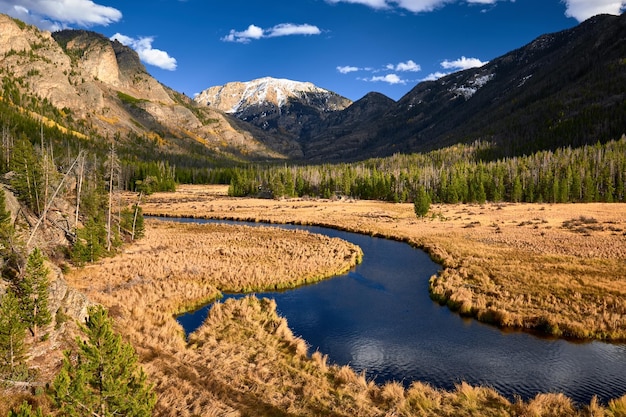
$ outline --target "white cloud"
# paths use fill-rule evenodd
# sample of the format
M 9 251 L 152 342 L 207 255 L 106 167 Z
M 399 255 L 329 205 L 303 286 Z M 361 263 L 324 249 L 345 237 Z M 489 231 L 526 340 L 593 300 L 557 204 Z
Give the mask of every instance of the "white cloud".
M 455 0 L 326 0 L 330 3 L 339 3 L 341 2 L 364 5 L 376 9 L 388 9 L 397 7 L 417 13 L 431 11 Z
M 388 1 L 386 0 L 326 0 L 330 3 L 338 3 L 343 2 L 355 4 L 360 4 L 376 9 L 380 9 L 389 8 Z
M 350 66 L 337 66 L 336 68 L 338 71 L 339 72 L 343 74 L 347 74 L 352 72 L 356 72 L 360 70 L 358 67 Z
M 421 71 L 421 66 L 417 64 L 413 61 L 411 60 L 406 61 L 408 62 L 402 62 L 396 65 L 395 69 L 396 71 L 409 72 L 417 72 Z
M 607 14 L 620 15 L 626 8 L 626 1 L 622 0 L 559 0 L 566 4 L 566 16 L 574 18 L 580 22 L 598 14 L 606 13 Z M 401 8 L 415 13 L 430 12 L 445 6 L 459 0 L 325 0 L 330 3 L 343 3 L 359 4 L 376 9 L 382 9 Z M 487 5 L 494 5 L 498 2 L 507 0 L 464 0 L 466 4 Z M 515 0 L 509 0 L 508 1 L 515 2 Z
M 155 66 L 159 68 L 171 71 L 176 70 L 177 65 L 177 61 L 166 52 L 152 47 L 154 39 L 153 37 L 141 37 L 137 39 L 118 33 L 117 33 L 111 37 L 111 40 L 117 40 L 121 43 L 134 49 L 138 54 L 140 58 L 144 63 Z
M 429 12 L 444 6 L 447 3 L 451 3 L 453 0 L 399 0 L 395 2 L 401 8 L 408 10 L 415 13 L 424 12 Z
M 458 59 L 453 61 L 445 60 L 440 63 L 441 67 L 445 69 L 462 70 L 477 67 L 484 66 L 487 62 L 483 62 L 476 58 L 467 58 L 463 56 Z
M 298 25 L 289 23 L 283 23 L 274 26 L 268 29 L 264 29 L 253 24 L 249 25 L 247 29 L 243 31 L 237 31 L 232 29 L 228 35 L 221 38 L 222 41 L 229 42 L 248 43 L 252 40 L 257 40 L 262 38 L 266 38 L 297 35 L 317 35 L 321 33 L 321 30 L 315 26 L 307 24 Z
M 229 34 L 221 39 L 222 41 L 231 42 L 248 43 L 252 39 L 260 39 L 263 35 L 263 29 L 252 24 L 244 31 L 239 32 L 232 29 Z
M 401 78 L 396 74 L 392 73 L 393 74 L 387 74 L 383 76 L 374 76 L 370 78 L 364 79 L 363 80 L 371 82 L 385 82 L 392 85 L 401 84 L 405 84 L 407 81 Z
M 17 18 L 46 30 L 58 30 L 73 25 L 88 27 L 99 25 L 105 26 L 118 21 L 122 18 L 122 13 L 115 8 L 97 4 L 90 0 L 0 0 L 0 13 L 4 13 Z
M 293 35 L 317 35 L 321 33 L 320 29 L 315 26 L 306 24 L 300 25 L 296 25 L 288 23 L 286 24 L 280 24 L 275 26 L 269 30 L 266 36 L 269 37 L 290 36 Z
M 608 14 L 619 15 L 626 7 L 626 1 L 620 0 L 562 0 L 562 2 L 566 4 L 566 9 L 565 16 L 572 17 L 580 22 L 585 20 L 598 14 Z
M 478 67 L 482 66 L 488 63 L 476 58 L 468 58 L 464 56 L 460 58 L 452 61 L 449 60 L 445 60 L 440 63 L 441 68 L 453 71 L 443 72 L 438 71 L 430 74 L 420 81 L 433 81 L 448 75 L 454 72 L 471 68 Z
M 441 8 L 448 4 L 457 2 L 459 0 L 325 0 L 329 3 L 346 3 L 359 4 L 376 9 L 389 9 L 398 8 L 407 10 L 416 13 L 430 12 Z M 508 1 L 506 0 L 463 0 L 468 4 L 493 5 L 500 1 Z M 514 4 L 516 0 L 507 0 Z M 595 0 L 586 0 L 589 2 L 593 2 Z
M 447 75 L 449 75 L 449 73 L 440 72 L 436 72 L 430 74 L 426 77 L 421 80 L 424 81 L 434 81 Z
M 325 0 L 330 3 L 340 3 L 340 2 L 364 5 L 376 9 L 382 9 L 401 8 L 415 13 L 430 12 L 445 6 L 447 4 L 456 2 L 458 0 Z M 503 0 L 465 0 L 466 3 L 470 4 L 491 5 Z M 516 0 L 508 0 L 513 2 Z
M 341 2 L 364 5 L 376 9 L 387 9 L 397 7 L 405 9 L 416 13 L 419 12 L 431 11 L 441 6 L 455 0 L 326 0 L 331 3 L 339 3 Z
M 368 72 L 372 74 L 376 74 L 384 72 L 390 72 L 384 75 L 373 75 L 370 77 L 361 77 L 356 79 L 368 82 L 384 82 L 392 85 L 401 84 L 405 84 L 410 81 L 401 77 L 395 73 L 398 72 L 417 72 L 421 70 L 421 67 L 412 60 L 395 64 L 388 64 L 381 68 L 366 67 L 362 68 L 353 66 L 337 66 L 336 68 L 340 73 L 345 74 L 358 71 Z

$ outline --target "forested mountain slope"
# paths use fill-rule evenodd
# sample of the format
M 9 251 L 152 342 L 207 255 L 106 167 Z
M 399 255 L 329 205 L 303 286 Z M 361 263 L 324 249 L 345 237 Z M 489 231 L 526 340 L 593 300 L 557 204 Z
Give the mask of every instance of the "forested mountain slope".
M 260 120 L 258 101 L 237 102 L 237 111 L 231 114 L 200 104 L 162 85 L 148 74 L 134 51 L 99 34 L 85 31 L 63 31 L 51 34 L 2 15 L 0 21 L 0 59 L 2 111 L 38 120 L 87 146 L 100 147 L 114 139 L 124 157 L 141 161 L 165 161 L 177 167 L 182 181 L 193 181 L 211 174 L 197 172 L 211 166 L 253 161 L 305 161 L 310 163 L 354 161 L 400 153 L 426 152 L 459 143 L 488 142 L 493 145 L 482 157 L 488 159 L 520 155 L 567 146 L 573 147 L 616 139 L 626 132 L 626 16 L 598 15 L 569 30 L 546 35 L 481 67 L 454 73 L 435 81 L 422 82 L 397 102 L 377 93 L 371 93 L 352 104 L 331 92 L 314 89 L 300 94 L 300 102 L 290 101 L 289 111 L 275 111 L 269 120 Z M 14 116 L 5 116 L 4 130 L 15 131 Z M 263 85 L 277 84 L 269 77 Z
M 334 161 L 357 160 L 396 153 L 424 152 L 460 143 L 469 143 L 480 140 L 496 143 L 491 157 L 511 156 L 564 146 L 577 146 L 619 138 L 626 130 L 626 16 L 598 15 L 571 29 L 541 36 L 529 44 L 493 60 L 482 67 L 454 73 L 435 81 L 422 82 L 396 103 L 388 103 L 386 111 L 381 114 L 364 112 L 359 120 L 336 117 L 333 124 L 307 138 L 302 138 L 305 161 Z M 340 113 L 348 114 L 355 109 L 349 108 Z

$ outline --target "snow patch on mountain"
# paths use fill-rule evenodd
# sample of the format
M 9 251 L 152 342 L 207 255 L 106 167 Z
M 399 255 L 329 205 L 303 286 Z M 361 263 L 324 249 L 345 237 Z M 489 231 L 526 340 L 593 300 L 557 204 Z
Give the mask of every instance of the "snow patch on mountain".
M 302 82 L 285 79 L 278 79 L 270 77 L 266 77 L 246 82 L 233 82 L 220 86 L 211 87 L 203 91 L 194 98 L 196 102 L 233 114 L 239 112 L 248 107 L 273 105 L 280 109 L 287 104 L 290 99 L 306 100 L 307 95 L 312 95 L 329 98 L 333 93 L 308 82 Z M 327 110 L 341 110 L 341 108 L 330 108 Z
M 526 82 L 529 79 L 534 75 L 532 74 L 529 75 L 524 77 L 523 77 L 521 81 L 519 83 L 517 87 L 522 87 Z
M 455 93 L 455 97 L 463 96 L 466 101 L 473 96 L 479 89 L 485 85 L 494 78 L 495 74 L 494 73 L 482 75 L 476 74 L 473 79 L 469 81 L 467 85 L 456 86 L 448 91 Z

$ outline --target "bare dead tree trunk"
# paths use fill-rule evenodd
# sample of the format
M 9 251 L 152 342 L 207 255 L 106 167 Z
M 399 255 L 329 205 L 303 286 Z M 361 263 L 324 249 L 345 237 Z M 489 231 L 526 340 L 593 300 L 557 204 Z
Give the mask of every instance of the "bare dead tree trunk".
M 138 214 L 139 208 L 140 203 L 143 196 L 143 191 L 140 191 L 140 192 L 137 203 L 135 205 L 132 228 L 131 239 L 131 241 L 134 241 L 136 226 L 136 222 Z
M 109 172 L 109 187 L 108 204 L 107 227 L 107 251 L 111 251 L 111 236 L 112 232 L 111 228 L 112 212 L 113 182 L 114 176 L 113 170 L 114 170 L 113 156 L 114 152 L 114 145 L 111 145 L 110 163 Z
M 27 247 L 29 246 L 38 228 L 47 214 L 47 212 L 54 201 L 58 193 L 62 187 L 66 178 L 68 177 L 70 173 L 73 169 L 81 155 L 80 152 L 78 156 L 75 160 L 65 174 L 56 189 L 50 201 L 43 211 L 33 229 L 27 242 Z
M 44 185 L 43 206 L 45 207 L 48 202 L 48 197 L 49 175 L 49 156 L 44 144 L 43 123 L 41 121 L 40 130 L 40 143 L 43 160 L 44 181 Z M 45 220 L 42 225 L 42 228 L 45 229 Z M 38 208 L 39 210 L 39 203 Z
M 108 163 L 109 187 L 108 203 L 107 226 L 107 251 L 111 251 L 112 241 L 112 226 L 113 204 L 113 198 L 115 191 L 115 178 L 118 177 L 117 184 L 119 188 L 119 173 L 120 165 L 115 148 L 115 142 L 111 142 L 109 157 L 107 163 Z
M 5 166 L 8 167 L 10 163 L 11 159 L 11 151 L 14 145 L 13 137 L 11 136 L 9 126 L 5 124 L 2 130 L 2 148 Z
M 27 187 L 28 191 L 29 203 L 33 201 L 33 195 L 32 193 L 30 180 L 29 169 L 28 161 L 24 157 L 24 162 L 26 178 Z
M 77 228 L 78 226 L 80 205 L 81 201 L 81 196 L 84 177 L 84 174 L 86 158 L 79 153 L 79 158 L 80 158 L 77 175 L 76 198 L 76 203 L 75 216 L 74 227 Z

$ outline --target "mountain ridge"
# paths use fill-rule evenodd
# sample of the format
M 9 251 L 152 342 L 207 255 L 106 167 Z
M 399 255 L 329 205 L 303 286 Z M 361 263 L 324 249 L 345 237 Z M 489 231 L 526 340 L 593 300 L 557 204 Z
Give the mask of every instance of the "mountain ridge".
M 227 83 L 223 85 L 209 87 L 193 98 L 195 102 L 218 109 L 227 113 L 238 113 L 243 107 L 258 106 L 269 103 L 281 108 L 288 104 L 289 99 L 299 99 L 305 101 L 309 99 L 308 94 L 326 96 L 329 100 L 326 104 L 325 111 L 335 111 L 343 109 L 353 102 L 348 99 L 342 98 L 337 94 L 317 86 L 310 82 L 304 82 L 281 78 L 276 78 L 268 76 L 244 82 L 236 81 Z
M 16 111 L 27 111 L 35 117 L 43 118 L 41 102 L 54 107 L 56 125 L 84 137 L 93 137 L 96 142 L 103 142 L 99 138 L 117 138 L 121 145 L 126 144 L 129 150 L 151 159 L 176 158 L 184 164 L 181 155 L 188 155 L 190 160 L 202 158 L 208 161 L 223 161 L 227 163 L 248 160 L 284 160 L 285 156 L 259 141 L 246 125 L 236 124 L 222 112 L 196 106 L 191 99 L 160 83 L 148 73 L 134 50 L 95 32 L 83 30 L 65 30 L 52 33 L 41 30 L 5 15 L 0 15 L 0 67 L 2 75 L 0 93 L 6 105 L 13 106 Z M 149 145 L 149 149 L 140 149 L 133 142 Z
M 292 120 L 286 121 L 285 115 L 275 110 L 271 118 L 267 117 L 267 109 L 254 104 L 249 107 L 241 106 L 231 115 L 280 137 L 291 148 L 290 157 L 310 162 L 351 161 L 400 153 L 424 152 L 456 144 L 480 140 L 494 143 L 494 157 L 512 156 L 564 146 L 576 146 L 619 138 L 626 130 L 626 121 L 622 107 L 626 97 L 626 16 L 597 15 L 570 29 L 541 35 L 529 43 L 492 60 L 481 67 L 455 72 L 434 81 L 420 82 L 396 102 L 376 93 L 370 93 L 346 107 L 326 113 L 312 123 L 295 112 L 288 113 Z
M 324 122 L 331 114 L 343 110 L 353 103 L 352 101 L 333 92 L 319 87 L 309 82 L 302 82 L 281 78 L 265 77 L 245 82 L 232 82 L 219 86 L 208 87 L 195 97 L 194 101 L 200 105 L 223 111 L 280 139 L 287 146 L 276 149 L 292 158 L 301 159 L 304 155 L 299 140 Z
M 462 142 L 481 140 L 493 142 L 498 151 L 492 157 L 511 156 L 564 146 L 576 146 L 619 138 L 626 130 L 625 106 L 626 95 L 626 16 L 598 15 L 570 29 L 540 36 L 528 44 L 492 60 L 484 66 L 453 73 L 434 81 L 421 82 L 404 96 L 382 116 L 385 122 L 362 120 L 357 130 L 334 140 L 335 150 L 305 155 L 305 159 L 316 160 L 355 159 L 403 153 L 428 151 Z M 327 141 L 329 135 L 323 133 L 308 140 L 313 143 Z M 353 141 L 359 142 L 359 150 L 350 145 Z M 333 153 L 342 156 L 335 159 Z
M 180 166 L 187 164 L 198 166 L 217 161 L 232 163 L 256 161 L 344 162 L 402 153 L 424 152 L 460 143 L 483 141 L 493 143 L 491 158 L 520 155 L 538 150 L 581 145 L 618 138 L 626 129 L 626 16 L 598 15 L 570 29 L 540 36 L 528 44 L 492 60 L 484 66 L 453 73 L 434 81 L 422 81 L 397 101 L 373 91 L 355 102 L 311 83 L 265 77 L 249 83 L 229 83 L 232 87 L 216 86 L 211 97 L 207 90 L 192 99 L 161 84 L 147 72 L 135 51 L 94 31 L 68 30 L 53 33 L 45 32 L 4 15 L 0 15 L 0 68 L 2 72 L 3 98 L 10 104 L 35 114 L 43 107 L 33 104 L 42 100 L 56 108 L 53 122 L 61 128 L 86 136 L 130 138 L 130 151 L 152 159 L 175 159 Z M 131 144 L 136 136 L 140 138 L 145 149 Z M 282 84 L 285 89 L 270 89 Z

